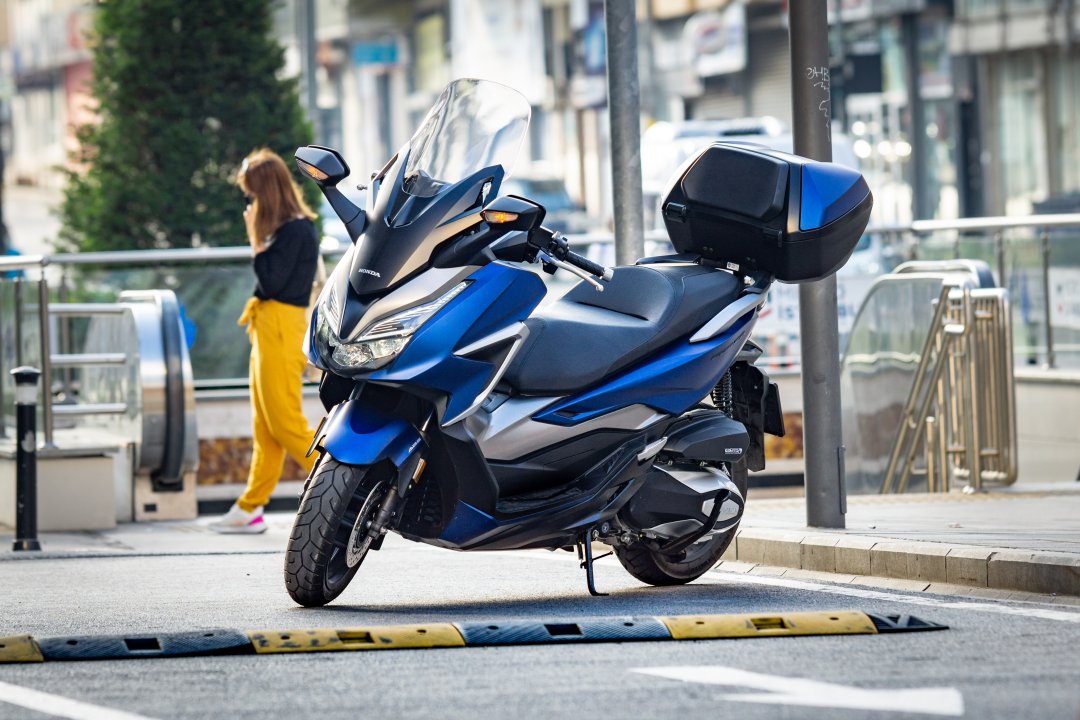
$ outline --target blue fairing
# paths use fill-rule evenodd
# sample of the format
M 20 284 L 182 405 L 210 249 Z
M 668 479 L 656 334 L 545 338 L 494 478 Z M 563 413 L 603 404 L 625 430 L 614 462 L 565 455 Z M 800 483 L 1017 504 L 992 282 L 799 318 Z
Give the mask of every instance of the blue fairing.
M 449 395 L 444 418 L 453 418 L 468 408 L 487 385 L 495 369 L 492 363 L 456 356 L 453 352 L 527 317 L 544 296 L 546 288 L 535 273 L 497 262 L 483 267 L 470 276 L 471 285 L 418 330 L 398 358 L 386 368 L 372 374 L 370 380 L 376 382 L 400 382 L 435 390 Z
M 631 405 L 642 404 L 664 413 L 679 414 L 701 401 L 732 363 L 752 330 L 754 313 L 748 313 L 726 332 L 713 339 L 698 343 L 685 342 L 597 388 L 552 405 L 533 419 L 553 424 L 571 426 Z
M 388 459 L 396 466 L 401 466 L 405 461 L 423 442 L 419 433 L 409 422 L 384 415 L 371 407 L 367 406 L 358 398 L 340 404 L 332 409 L 323 428 L 325 435 L 321 444 L 332 457 L 342 463 L 353 465 L 370 465 Z

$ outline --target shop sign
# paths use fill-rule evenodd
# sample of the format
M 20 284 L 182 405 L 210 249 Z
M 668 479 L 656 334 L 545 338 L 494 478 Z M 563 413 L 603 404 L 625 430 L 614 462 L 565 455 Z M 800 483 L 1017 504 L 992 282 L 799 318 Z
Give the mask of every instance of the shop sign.
M 355 65 L 370 66 L 378 66 L 395 65 L 399 62 L 398 47 L 396 41 L 390 39 L 365 42 L 359 42 L 353 45 L 352 52 L 352 60 Z
M 1050 309 L 1052 327 L 1059 328 L 1080 329 L 1080 268 L 1050 268 L 1049 276 Z
M 722 12 L 701 12 L 689 18 L 684 29 L 684 39 L 692 54 L 692 65 L 699 77 L 710 77 L 742 71 L 747 65 L 747 28 L 746 9 L 743 2 L 733 2 Z
M 604 5 L 603 0 L 590 0 L 584 7 L 585 12 L 575 33 L 575 70 L 570 87 L 570 102 L 576 108 L 604 108 L 607 102 L 606 65 L 606 39 Z

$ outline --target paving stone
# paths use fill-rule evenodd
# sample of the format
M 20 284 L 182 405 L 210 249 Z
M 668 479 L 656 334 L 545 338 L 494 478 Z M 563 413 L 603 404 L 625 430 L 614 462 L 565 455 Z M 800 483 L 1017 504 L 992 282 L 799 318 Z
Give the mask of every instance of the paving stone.
M 946 555 L 950 548 L 946 545 L 940 545 L 929 543 L 879 542 L 870 551 L 870 574 L 882 577 L 940 582 L 947 582 L 946 563 Z
M 714 569 L 720 570 L 726 572 L 745 574 L 757 566 L 752 563 L 748 563 L 735 560 L 725 560 L 720 563 Z
M 737 552 L 737 559 L 746 562 L 796 568 L 800 566 L 800 544 L 805 534 L 779 530 L 746 529 L 740 532 L 736 538 Z
M 893 578 L 866 576 L 855 576 L 851 582 L 851 584 L 915 592 L 924 592 L 931 584 L 924 581 Z
M 834 570 L 838 573 L 857 575 L 869 575 L 871 571 L 870 550 L 878 541 L 874 539 L 854 536 L 845 536 L 839 538 L 834 548 Z
M 1011 550 L 993 553 L 988 562 L 988 586 L 994 588 L 1021 590 L 1029 592 L 1062 594 L 1075 596 L 1080 595 L 1080 556 L 1055 553 L 1042 553 Z
M 766 565 L 757 565 L 750 570 L 749 574 L 754 575 L 777 577 L 784 576 L 789 569 L 789 568 Z
M 948 583 L 981 587 L 987 587 L 988 561 L 994 550 L 985 548 L 965 547 L 951 549 L 946 556 L 946 578 Z
M 789 569 L 783 576 L 787 578 L 818 582 L 824 582 L 842 584 L 847 584 L 851 583 L 855 576 L 835 573 L 802 569 Z
M 839 539 L 838 537 L 826 535 L 815 536 L 806 536 L 801 543 L 801 562 L 800 567 L 805 570 L 810 570 L 831 573 L 836 570 L 836 558 L 835 547 Z

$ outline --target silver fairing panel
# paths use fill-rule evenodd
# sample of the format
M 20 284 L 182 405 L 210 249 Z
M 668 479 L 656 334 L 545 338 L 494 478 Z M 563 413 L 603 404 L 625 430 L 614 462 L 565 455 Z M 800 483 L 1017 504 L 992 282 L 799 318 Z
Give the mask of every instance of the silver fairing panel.
M 492 461 L 509 462 L 584 434 L 604 429 L 630 431 L 642 430 L 668 417 L 640 404 L 623 408 L 574 426 L 561 426 L 532 420 L 533 416 L 562 398 L 558 397 L 535 398 L 515 398 L 507 400 L 490 412 L 481 408 L 465 420 L 465 426 L 476 439 L 486 459 Z
M 377 321 L 401 310 L 433 300 L 441 296 L 477 270 L 476 266 L 448 268 L 432 268 L 372 303 L 348 337 L 341 339 L 345 342 L 353 342 L 362 331 Z M 335 318 L 335 326 L 339 318 Z

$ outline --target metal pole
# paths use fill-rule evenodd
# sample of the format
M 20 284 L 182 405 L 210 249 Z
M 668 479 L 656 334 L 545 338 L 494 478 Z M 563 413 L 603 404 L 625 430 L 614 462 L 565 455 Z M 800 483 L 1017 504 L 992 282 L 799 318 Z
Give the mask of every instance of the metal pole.
M 1051 250 L 1050 236 L 1048 230 L 1043 230 L 1040 237 L 1042 262 L 1043 300 L 1044 319 L 1045 323 L 1046 358 L 1046 367 L 1052 370 L 1055 366 L 1055 355 L 1053 347 L 1054 341 L 1051 314 L 1050 285 L 1050 272 Z
M 635 0 L 605 0 L 606 46 L 607 74 L 612 167 L 616 263 L 620 265 L 632 264 L 644 254 L 644 222 L 641 161 L 640 114 L 640 87 L 638 71 L 636 4 Z
M 44 447 L 53 447 L 53 417 L 51 388 L 52 387 L 51 348 L 49 331 L 48 294 L 48 286 L 43 265 L 39 285 L 39 321 L 42 374 L 42 403 L 44 442 Z
M 303 91 L 302 100 L 305 106 L 307 116 L 313 127 L 316 142 L 322 141 L 317 102 L 316 59 L 315 0 L 297 0 L 296 13 L 297 39 L 301 57 L 302 87 Z
M 24 308 L 23 297 L 23 281 L 21 275 L 15 279 L 14 290 L 14 319 L 15 363 L 16 367 L 21 366 L 23 362 L 23 344 L 22 321 Z
M 7 419 L 6 412 L 6 390 L 3 366 L 6 359 L 6 346 L 4 342 L 4 321 L 3 296 L 6 289 L 6 285 L 0 281 L 0 438 L 6 438 L 6 423 Z M 2 187 L 0 187 L 0 192 L 2 192 Z
M 808 526 L 842 528 L 845 524 L 846 501 L 843 473 L 844 450 L 841 423 L 838 312 L 835 274 L 823 280 L 799 286 L 804 424 L 805 487 Z M 793 83 L 793 129 L 795 153 L 820 161 L 831 161 L 831 112 L 827 14 L 826 0 L 801 0 L 789 3 L 791 63 Z
M 36 412 L 37 382 L 40 374 L 37 369 L 29 367 L 18 367 L 10 371 L 16 383 L 16 485 L 16 506 L 14 551 L 29 551 L 42 550 L 37 538 L 36 455 Z

